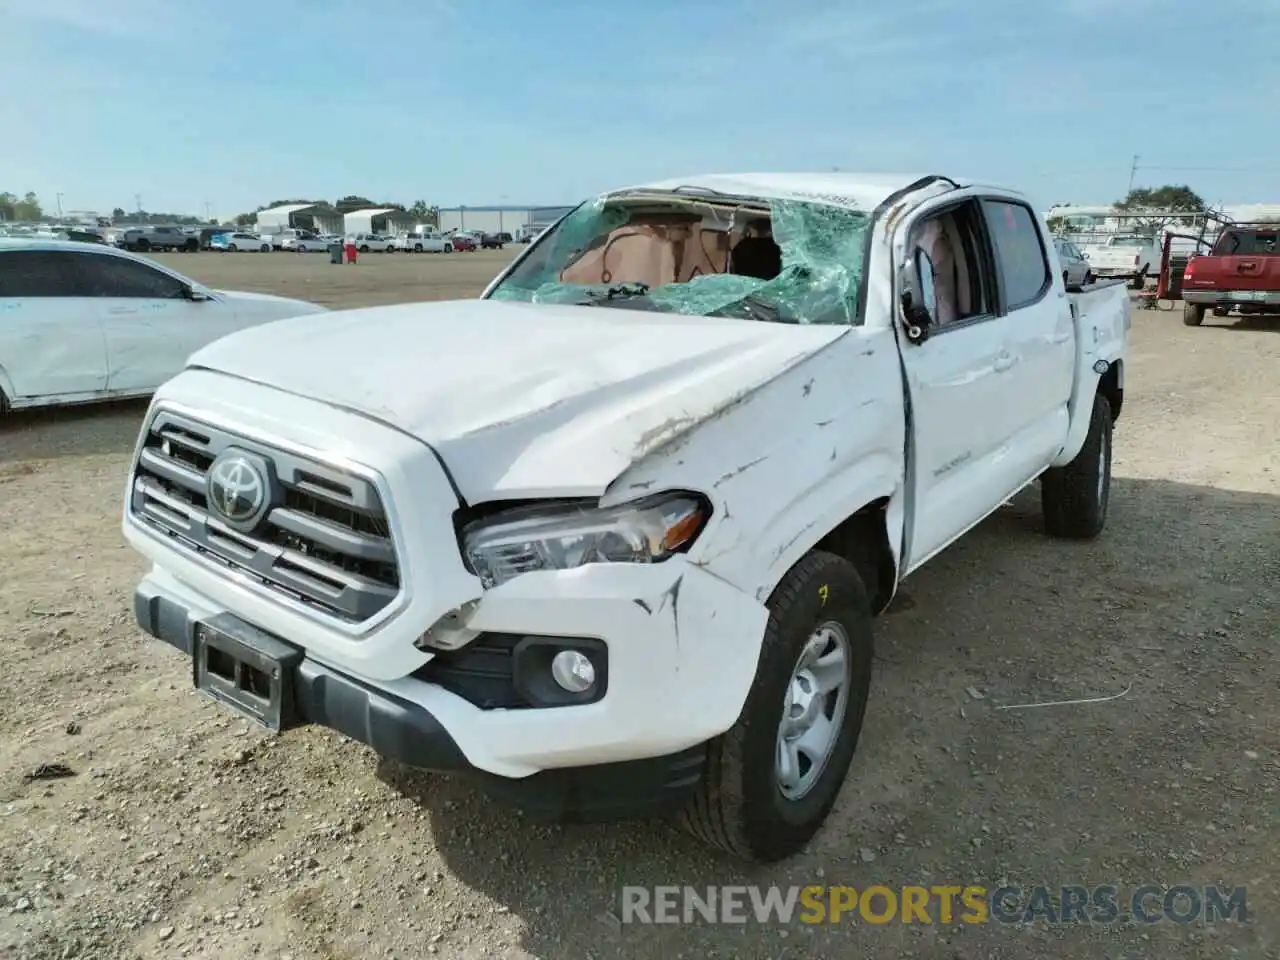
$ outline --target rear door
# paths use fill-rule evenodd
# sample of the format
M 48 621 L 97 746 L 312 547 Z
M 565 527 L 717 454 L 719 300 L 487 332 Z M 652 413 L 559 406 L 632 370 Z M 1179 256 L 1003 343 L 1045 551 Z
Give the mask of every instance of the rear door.
M 1003 452 L 1004 474 L 1016 489 L 1038 476 L 1059 452 L 1066 439 L 1069 425 L 1069 406 L 1075 374 L 1075 329 L 1067 294 L 1048 257 L 1049 238 L 1040 225 L 1040 218 L 1023 201 L 1004 197 L 985 197 L 981 203 L 995 253 L 999 292 L 998 303 L 1009 361 L 1000 387 L 1008 408 L 1008 432 Z
M 52 250 L 17 250 L 0 252 L 0 381 L 6 379 L 13 392 L 11 399 L 56 396 L 74 397 L 95 394 L 107 388 L 107 360 L 99 305 L 94 299 L 82 297 L 75 268 L 75 253 Z
M 151 391 L 181 370 L 188 356 L 202 343 L 221 335 L 202 336 L 208 320 L 221 304 L 216 302 L 194 302 L 188 298 L 186 284 L 168 273 L 138 261 L 114 255 L 75 254 L 84 289 L 96 300 L 105 340 L 108 372 L 107 389 L 114 392 L 143 393 Z
M 1255 229 L 1227 230 L 1214 246 L 1212 264 L 1219 289 L 1246 292 L 1280 292 L 1280 229 Z M 1196 281 L 1209 279 L 1208 272 L 1202 273 L 1201 264 L 1197 264 Z

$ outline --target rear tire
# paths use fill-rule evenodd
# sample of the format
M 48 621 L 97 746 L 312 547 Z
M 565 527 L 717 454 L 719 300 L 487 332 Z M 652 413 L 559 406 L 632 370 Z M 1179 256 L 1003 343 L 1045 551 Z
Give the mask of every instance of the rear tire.
M 272 251 L 272 246 L 269 244 L 264 244 L 259 247 L 261 253 L 267 253 Z
M 1091 539 L 1099 535 L 1105 526 L 1111 476 L 1113 419 L 1109 402 L 1100 392 L 1094 396 L 1088 433 L 1083 446 L 1074 459 L 1064 466 L 1047 470 L 1041 477 L 1041 498 L 1046 532 L 1053 537 L 1068 539 Z
M 799 852 L 819 830 L 838 798 L 859 739 L 870 685 L 873 645 L 871 613 L 866 589 L 853 563 L 829 553 L 813 551 L 790 570 L 768 600 L 769 613 L 755 678 L 736 725 L 708 745 L 707 765 L 698 791 L 678 817 L 682 827 L 705 843 L 745 859 L 773 863 Z M 816 762 L 810 748 L 784 750 L 784 743 L 819 743 L 824 720 L 830 733 Z M 792 757 L 794 775 L 784 778 L 780 773 L 780 756 Z M 829 679 L 840 685 L 824 693 L 816 684 Z M 799 757 L 811 758 L 807 772 Z M 814 717 L 818 722 L 797 734 Z
M 1183 323 L 1188 326 L 1200 326 L 1203 322 L 1206 309 L 1204 305 L 1193 304 L 1184 302 L 1183 315 Z
M 358 253 L 368 253 L 370 249 L 368 245 L 363 245 L 358 248 Z
M 226 248 L 228 252 L 238 252 L 238 248 L 236 244 L 231 244 Z
M 145 253 L 149 251 L 151 246 L 150 242 L 148 240 L 142 239 L 135 244 L 135 248 L 137 252 Z

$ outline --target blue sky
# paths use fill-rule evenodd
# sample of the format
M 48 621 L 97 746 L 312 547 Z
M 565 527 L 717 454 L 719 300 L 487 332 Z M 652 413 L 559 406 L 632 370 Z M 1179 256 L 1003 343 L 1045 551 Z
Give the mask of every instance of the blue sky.
M 441 204 L 565 203 L 609 187 L 682 174 L 748 170 L 914 171 L 997 180 L 1025 190 L 1042 202 L 1109 202 L 1125 193 L 1133 153 L 1141 155 L 1137 184 L 1188 183 L 1211 202 L 1280 202 L 1280 5 L 1273 0 L 1047 0 L 947 0 L 644 0 L 350 0 L 0 0 L 0 190 L 36 191 L 51 209 L 59 192 L 67 209 L 132 208 L 137 193 L 148 210 L 233 213 L 279 198 L 346 195 Z

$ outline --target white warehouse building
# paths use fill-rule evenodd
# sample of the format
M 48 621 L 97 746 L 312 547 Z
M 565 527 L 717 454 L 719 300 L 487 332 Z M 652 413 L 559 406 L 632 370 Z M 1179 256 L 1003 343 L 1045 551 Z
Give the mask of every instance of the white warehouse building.
M 394 234 L 406 232 L 415 220 L 413 216 L 403 211 L 393 208 L 369 208 L 346 213 L 343 218 L 343 231 L 345 235 L 372 234 Z

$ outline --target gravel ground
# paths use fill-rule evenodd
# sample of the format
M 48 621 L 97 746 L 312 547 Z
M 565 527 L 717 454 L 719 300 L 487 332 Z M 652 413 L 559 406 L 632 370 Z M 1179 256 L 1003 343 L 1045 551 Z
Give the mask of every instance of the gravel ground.
M 1095 544 L 1062 544 L 1040 534 L 1036 497 L 1024 494 L 912 579 L 880 628 L 877 668 L 864 738 L 836 812 L 805 855 L 773 868 L 747 869 L 705 851 L 663 823 L 557 828 L 530 825 L 455 780 L 394 769 L 364 748 L 315 727 L 268 737 L 192 692 L 184 658 L 141 635 L 132 622 L 130 592 L 142 568 L 117 529 L 128 460 L 144 407 L 136 404 L 11 419 L 0 431 L 0 957 L 370 958 L 375 957 L 697 958 L 904 957 L 1203 958 L 1280 956 L 1277 812 L 1280 759 L 1279 669 L 1274 653 L 1280 573 L 1280 328 L 1235 323 L 1185 329 L 1174 312 L 1136 313 L 1124 415 L 1118 428 L 1110 528 Z M 621 925 L 620 888 L 633 884 L 986 884 L 1248 885 L 1249 923 L 1095 927 L 1037 924 Z M 473 295 L 510 252 L 425 257 L 372 255 L 341 269 L 319 255 L 173 255 L 168 262 L 211 285 L 268 291 L 344 306 Z M 1114 696 L 1110 702 L 1002 711 L 1003 704 Z

